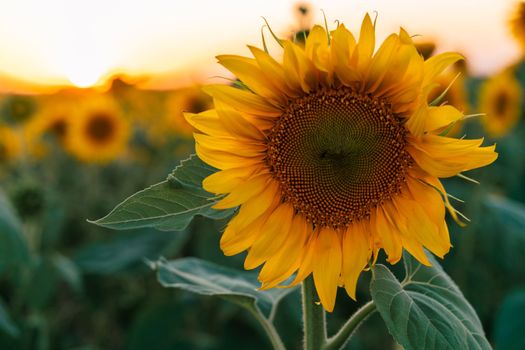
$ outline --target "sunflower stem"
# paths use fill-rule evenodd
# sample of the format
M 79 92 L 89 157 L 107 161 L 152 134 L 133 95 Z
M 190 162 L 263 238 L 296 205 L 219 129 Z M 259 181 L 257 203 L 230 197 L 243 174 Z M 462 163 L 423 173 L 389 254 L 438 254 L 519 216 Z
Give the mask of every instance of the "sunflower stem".
M 285 347 L 281 339 L 272 322 L 268 319 L 263 316 L 260 312 L 255 310 L 251 310 L 256 319 L 258 320 L 271 342 L 274 350 L 285 350 Z
M 314 284 L 313 278 L 311 275 L 303 281 L 302 286 L 303 323 L 304 329 L 304 350 L 318 350 L 322 349 L 326 341 L 326 324 L 325 311 L 318 301 L 318 299 Z
M 334 350 L 341 349 L 346 343 L 361 324 L 362 322 L 376 310 L 376 306 L 373 301 L 370 301 L 366 304 L 350 317 L 350 318 L 342 327 L 339 332 L 329 339 L 326 344 L 323 348 L 323 350 Z

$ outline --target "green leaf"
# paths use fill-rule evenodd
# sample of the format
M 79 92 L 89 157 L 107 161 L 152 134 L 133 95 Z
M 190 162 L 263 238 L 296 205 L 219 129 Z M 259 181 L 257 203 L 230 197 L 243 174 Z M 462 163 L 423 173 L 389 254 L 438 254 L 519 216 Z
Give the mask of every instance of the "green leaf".
M 373 269 L 373 278 L 370 285 L 372 297 L 389 331 L 396 341 L 406 349 L 491 349 L 490 345 L 485 337 L 481 324 L 475 312 L 455 284 L 434 259 L 430 257 L 433 267 L 425 267 L 417 262 L 406 253 L 404 259 L 406 276 L 403 282 L 399 282 L 393 274 L 384 265 L 376 265 Z
M 13 337 L 16 337 L 20 334 L 19 330 L 15 324 L 11 319 L 4 306 L 2 302 L 0 302 L 0 330 L 8 334 Z
M 143 229 L 138 231 L 124 232 L 118 234 L 105 241 L 92 243 L 83 247 L 75 254 L 74 259 L 75 264 L 85 273 L 100 274 L 104 275 L 117 273 L 136 268 L 137 266 L 144 267 L 143 259 L 157 260 L 161 255 L 169 253 L 176 254 L 182 247 L 188 236 L 189 229 L 175 234 L 168 234 L 150 229 Z
M 29 258 L 28 248 L 22 232 L 22 225 L 14 210 L 3 193 L 0 191 L 0 272 L 19 263 L 27 262 Z
M 497 349 L 516 350 L 525 349 L 525 338 L 524 334 L 525 326 L 525 289 L 521 289 L 510 294 L 504 301 L 496 317 L 494 332 L 495 345 Z
M 171 261 L 160 260 L 152 264 L 157 270 L 157 277 L 159 282 L 165 287 L 178 288 L 202 295 L 217 296 L 230 301 L 254 311 L 260 312 L 267 318 L 274 313 L 278 304 L 284 296 L 292 292 L 296 288 L 278 288 L 265 291 L 258 290 L 260 284 L 257 279 L 257 274 L 253 272 L 241 271 L 225 267 L 209 262 L 195 258 L 184 258 Z
M 197 156 L 192 156 L 187 160 L 182 162 L 166 180 L 136 193 L 121 203 L 105 217 L 93 222 L 94 224 L 113 229 L 126 229 L 151 227 L 164 231 L 177 231 L 185 229 L 193 218 L 198 215 L 214 219 L 221 219 L 232 215 L 234 210 L 218 210 L 210 208 L 220 199 L 201 188 L 202 179 L 214 173 L 215 169 L 206 165 Z

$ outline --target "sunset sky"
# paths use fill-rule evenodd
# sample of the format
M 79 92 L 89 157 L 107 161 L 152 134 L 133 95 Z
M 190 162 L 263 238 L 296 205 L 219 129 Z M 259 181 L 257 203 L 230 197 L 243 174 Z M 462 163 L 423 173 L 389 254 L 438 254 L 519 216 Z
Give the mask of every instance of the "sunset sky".
M 53 0 L 0 0 L 0 77 L 6 76 L 38 85 L 53 85 L 70 84 L 85 86 L 103 82 L 108 76 L 117 73 L 151 77 L 149 87 L 162 87 L 206 79 L 211 76 L 223 73 L 215 62 L 214 56 L 221 53 L 247 53 L 246 43 L 260 45 L 260 28 L 263 23 L 261 16 L 266 17 L 276 32 L 284 37 L 294 29 L 295 19 L 293 10 L 298 1 L 266 0 L 234 1 L 198 0 L 190 1 L 168 0 L 101 0 L 81 1 Z M 352 30 L 356 31 L 364 13 L 378 11 L 377 31 L 380 38 L 402 25 L 412 34 L 421 34 L 423 39 L 436 40 L 439 51 L 456 50 L 465 54 L 475 74 L 491 74 L 519 57 L 519 50 L 509 34 L 508 22 L 516 1 L 506 0 L 452 0 L 430 1 L 404 0 L 362 0 L 322 1 L 310 1 L 315 22 L 322 22 L 321 8 L 325 11 L 330 26 L 335 27 L 334 20 L 341 20 Z M 0 80 L 0 89 L 6 86 Z

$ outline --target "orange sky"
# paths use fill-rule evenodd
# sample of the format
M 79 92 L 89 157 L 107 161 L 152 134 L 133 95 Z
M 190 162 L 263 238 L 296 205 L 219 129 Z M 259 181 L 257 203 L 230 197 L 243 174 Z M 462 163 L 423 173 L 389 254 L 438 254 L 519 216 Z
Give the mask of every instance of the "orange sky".
M 54 0 L 0 0 L 2 4 L 0 14 L 0 88 L 25 90 L 32 84 L 45 85 L 75 84 L 81 86 L 102 82 L 107 76 L 119 72 L 131 75 L 152 76 L 149 87 L 164 87 L 202 80 L 217 74 L 225 75 L 215 63 L 214 56 L 221 53 L 248 53 L 244 45 L 248 43 L 260 45 L 261 16 L 265 16 L 276 31 L 282 35 L 289 33 L 295 23 L 292 10 L 297 1 L 267 0 L 233 1 L 199 0 L 187 1 L 171 0 L 102 0 L 80 1 Z M 519 57 L 518 47 L 510 38 L 507 23 L 515 2 L 511 0 L 460 0 L 421 1 L 411 0 L 358 0 L 326 1 L 310 1 L 316 22 L 322 21 L 320 9 L 325 9 L 331 27 L 337 18 L 356 31 L 365 11 L 378 11 L 377 33 L 381 39 L 402 25 L 410 32 L 438 42 L 438 51 L 457 50 L 467 55 L 474 74 L 491 74 Z M 21 85 L 18 80 L 29 82 Z

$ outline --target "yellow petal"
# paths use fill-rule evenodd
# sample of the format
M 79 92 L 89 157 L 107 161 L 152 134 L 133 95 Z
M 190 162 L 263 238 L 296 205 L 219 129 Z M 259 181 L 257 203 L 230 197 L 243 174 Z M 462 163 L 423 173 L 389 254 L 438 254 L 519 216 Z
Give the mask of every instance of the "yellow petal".
M 356 42 L 351 32 L 346 29 L 344 25 L 339 25 L 332 35 L 331 48 L 331 55 L 333 62 L 335 72 L 343 84 L 350 86 L 355 82 L 360 80 L 360 76 L 355 66 L 350 64 L 350 59 L 355 49 Z
M 428 119 L 428 107 L 426 104 L 422 104 L 409 118 L 406 124 L 407 127 L 414 136 L 419 136 L 423 135 L 425 129 L 425 125 Z
M 374 92 L 376 88 L 380 85 L 384 77 L 390 69 L 389 64 L 394 54 L 397 50 L 399 46 L 399 39 L 397 35 L 391 34 L 382 44 L 372 59 L 366 75 L 365 90 L 367 92 Z
M 248 46 L 255 58 L 262 71 L 268 76 L 272 77 L 273 82 L 276 87 L 285 94 L 290 97 L 294 98 L 298 97 L 301 92 L 301 88 L 297 81 L 291 81 L 287 80 L 283 66 L 276 61 L 272 56 L 265 52 L 257 48 L 252 46 Z
M 377 207 L 376 214 L 370 217 L 376 220 L 371 221 L 375 226 L 375 231 L 378 236 L 385 251 L 388 256 L 387 261 L 393 264 L 397 263 L 401 259 L 402 255 L 402 246 L 399 232 L 395 227 L 391 225 L 382 207 Z
M 188 123 L 198 130 L 206 134 L 211 136 L 226 137 L 232 136 L 224 127 L 221 122 L 215 110 L 209 110 L 198 114 L 190 113 L 184 113 L 184 116 Z
M 291 231 L 279 252 L 267 260 L 259 275 L 259 279 L 262 283 L 261 289 L 267 289 L 275 287 L 289 277 L 299 268 L 300 260 L 304 250 L 309 231 L 311 231 L 311 225 L 307 222 L 305 218 L 300 215 L 295 215 L 292 222 Z
M 368 14 L 366 14 L 362 23 L 359 40 L 357 47 L 354 53 L 357 57 L 358 70 L 361 72 L 364 72 L 370 63 L 371 58 L 375 48 L 375 30 L 370 17 Z
M 315 245 L 315 250 L 313 260 L 313 275 L 314 281 L 318 295 L 323 306 L 328 312 L 332 312 L 334 308 L 342 264 L 341 239 L 336 231 L 329 227 L 325 227 L 320 229 Z
M 291 225 L 294 213 L 294 207 L 288 204 L 284 203 L 278 206 L 261 228 L 259 236 L 250 249 L 244 263 L 245 269 L 254 269 L 270 258 L 282 245 L 286 240 L 290 234 Z
M 216 106 L 216 110 L 219 118 L 222 124 L 227 131 L 232 135 L 237 138 L 248 140 L 256 140 L 261 141 L 265 140 L 265 137 L 261 131 L 253 124 L 246 120 L 242 114 L 234 110 L 229 108 L 223 102 L 217 101 Z
M 292 81 L 298 81 L 301 86 L 303 91 L 307 93 L 314 89 L 316 89 L 318 84 L 317 73 L 311 61 L 306 56 L 303 50 L 295 44 L 286 40 L 284 43 L 284 58 L 283 56 L 285 73 L 288 79 Z
M 436 77 L 440 74 L 447 68 L 454 63 L 465 58 L 461 55 L 453 52 L 447 52 L 432 57 L 425 61 L 424 66 L 424 72 L 423 87 L 433 82 Z
M 226 152 L 216 150 L 206 147 L 206 145 L 196 142 L 195 146 L 196 152 L 200 159 L 206 163 L 218 169 L 224 170 L 225 169 L 236 168 L 250 166 L 255 166 L 263 163 L 264 159 L 264 156 L 250 157 L 246 157 Z
M 203 180 L 202 185 L 205 190 L 211 193 L 218 194 L 222 194 L 230 192 L 241 183 L 246 181 L 250 177 L 258 170 L 258 167 L 252 167 L 248 167 L 232 168 L 230 169 L 218 171 L 207 177 Z
M 232 153 L 240 156 L 251 157 L 255 157 L 262 154 L 267 151 L 267 146 L 260 141 L 256 141 L 254 140 L 250 142 L 238 140 L 231 137 L 214 137 L 202 134 L 195 133 L 194 135 L 195 141 L 209 149 L 219 151 Z
M 251 247 L 260 234 L 260 230 L 271 214 L 278 203 L 273 202 L 271 206 L 268 208 L 260 215 L 256 217 L 246 215 L 240 211 L 228 224 L 225 231 L 221 237 L 220 244 L 221 249 L 226 256 L 230 256 L 241 253 Z
M 260 174 L 251 178 L 245 182 L 234 189 L 227 196 L 216 203 L 212 208 L 217 209 L 225 209 L 232 208 L 236 207 L 254 197 L 258 195 L 266 189 L 266 187 L 271 180 L 271 176 L 268 174 Z
M 438 177 L 447 177 L 454 176 L 461 172 L 481 167 L 492 163 L 499 156 L 495 152 L 495 146 L 480 147 L 484 139 L 471 140 L 442 137 L 437 135 L 428 134 L 416 140 L 414 138 L 407 149 L 413 158 L 421 168 L 431 175 Z
M 372 248 L 369 228 L 362 221 L 351 224 L 344 234 L 343 243 L 343 263 L 342 274 L 343 274 L 345 290 L 352 299 L 356 300 L 356 288 L 358 279 L 361 273 L 366 266 L 372 254 Z
M 276 93 L 276 87 L 270 79 L 272 77 L 267 77 L 259 67 L 255 59 L 233 55 L 221 55 L 217 57 L 219 63 L 229 70 L 248 87 L 257 94 L 265 98 L 273 104 L 277 106 L 281 106 L 285 103 L 285 99 L 283 98 L 282 94 Z
M 280 116 L 283 111 L 279 108 L 274 106 L 265 99 L 251 92 L 224 85 L 209 85 L 204 87 L 203 86 L 203 91 L 215 98 L 229 105 L 238 111 L 261 116 L 276 117 Z
M 463 113 L 458 110 L 455 107 L 448 105 L 437 107 L 429 107 L 428 115 L 425 126 L 425 131 L 433 131 L 445 128 L 451 124 L 457 122 L 463 118 Z

